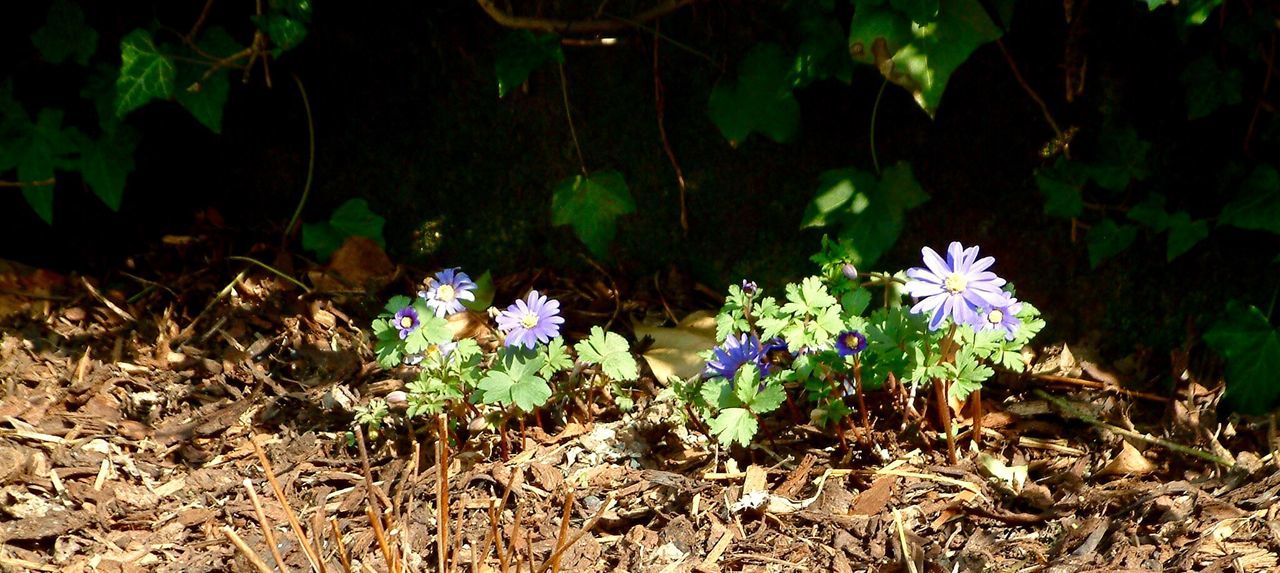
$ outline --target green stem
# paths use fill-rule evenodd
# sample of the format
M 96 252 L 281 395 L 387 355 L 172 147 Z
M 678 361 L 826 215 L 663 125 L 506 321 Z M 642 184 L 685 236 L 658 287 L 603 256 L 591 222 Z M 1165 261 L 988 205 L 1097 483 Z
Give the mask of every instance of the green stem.
M 889 82 L 887 76 L 882 83 L 877 95 L 873 108 L 870 123 L 869 133 L 870 145 L 870 152 L 875 170 L 878 176 L 881 172 L 878 159 L 875 142 L 875 135 L 878 112 L 882 97 Z
M 282 238 L 282 246 L 287 243 L 297 223 L 307 201 L 312 185 L 314 172 L 316 149 L 315 135 L 313 118 L 308 96 L 304 86 L 299 77 L 295 74 L 292 75 L 301 95 L 307 120 L 309 153 L 306 178 L 302 195 Z
M 1069 415 L 1079 420 L 1123 436 L 1163 447 L 1170 450 L 1228 467 L 1234 466 L 1234 462 L 1202 450 L 1112 425 L 1099 420 L 1093 416 L 1078 409 L 1063 399 L 1052 395 L 1041 389 L 1034 389 L 1033 393 L 1038 397 L 1049 401 Z
M 237 256 L 228 256 L 228 260 L 237 260 L 255 264 L 263 268 L 301 288 L 307 293 L 311 293 L 311 289 L 293 277 L 265 263 L 251 257 Z

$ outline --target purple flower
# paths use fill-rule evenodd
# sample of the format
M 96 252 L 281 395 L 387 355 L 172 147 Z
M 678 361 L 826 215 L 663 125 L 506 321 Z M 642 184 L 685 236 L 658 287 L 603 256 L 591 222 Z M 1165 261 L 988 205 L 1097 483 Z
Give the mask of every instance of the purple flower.
M 913 268 L 906 271 L 910 279 L 905 288 L 911 296 L 922 299 L 911 309 L 911 313 L 931 313 L 929 328 L 937 331 L 945 317 L 951 316 L 955 324 L 968 324 L 977 328 L 980 321 L 978 309 L 997 307 L 1003 303 L 1005 294 L 1000 288 L 1007 282 L 988 270 L 996 260 L 992 257 L 977 259 L 979 248 L 975 246 L 966 249 L 958 242 L 951 242 L 948 248 L 945 262 L 932 248 L 924 247 L 922 253 L 926 268 Z
M 457 268 L 449 268 L 441 271 L 435 275 L 430 288 L 419 292 L 419 296 L 426 300 L 427 306 L 433 310 L 435 315 L 442 318 L 463 310 L 462 300 L 474 301 L 476 285 L 466 273 L 462 272 Z
M 754 335 L 742 334 L 736 337 L 731 334 L 720 347 L 714 348 L 712 357 L 708 364 L 705 372 L 706 376 L 720 376 L 732 381 L 741 365 L 748 363 L 758 363 L 762 355 L 760 342 Z
M 1006 340 L 1013 340 L 1017 331 L 1022 324 L 1020 319 L 1016 316 L 1022 309 L 1022 304 L 1009 293 L 1005 293 L 1003 304 L 990 306 L 981 310 L 979 323 L 974 327 L 978 330 L 1004 330 Z
M 839 334 L 836 338 L 836 349 L 839 356 L 844 357 L 852 356 L 861 352 L 866 348 L 867 344 L 866 336 L 857 331 L 847 331 Z
M 780 336 L 775 338 L 762 342 L 757 361 L 762 376 L 767 375 L 774 364 L 789 365 L 792 359 L 786 342 Z
M 530 349 L 534 348 L 536 342 L 547 342 L 551 339 L 559 336 L 559 327 L 565 320 L 559 316 L 560 303 L 532 289 L 525 299 L 518 299 L 498 316 L 497 320 L 499 328 L 506 333 L 505 346 L 520 345 Z
M 406 339 L 420 324 L 418 313 L 411 305 L 402 309 L 394 315 L 393 324 L 399 331 L 399 338 L 402 340 Z
M 741 288 L 744 294 L 751 297 L 758 293 L 758 286 L 756 282 L 744 279 L 741 283 Z

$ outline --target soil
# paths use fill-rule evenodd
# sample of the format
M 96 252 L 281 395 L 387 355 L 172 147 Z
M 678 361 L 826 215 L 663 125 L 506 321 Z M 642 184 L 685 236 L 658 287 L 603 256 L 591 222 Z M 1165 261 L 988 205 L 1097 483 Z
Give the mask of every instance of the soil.
M 815 427 L 765 428 L 760 445 L 748 450 L 717 448 L 695 429 L 671 423 L 679 418 L 651 376 L 641 384 L 634 412 L 599 407 L 588 417 L 547 412 L 509 430 L 507 454 L 498 435 L 455 421 L 443 453 L 433 419 L 386 427 L 376 437 L 351 439 L 353 408 L 403 387 L 408 373 L 377 369 L 366 324 L 388 293 L 411 292 L 424 271 L 396 266 L 374 246 L 349 243 L 329 267 L 306 267 L 284 254 L 264 262 L 310 286 L 307 291 L 254 263 L 225 257 L 228 241 L 215 231 L 200 231 L 166 241 L 100 277 L 71 276 L 0 263 L 0 571 L 435 571 L 476 571 L 1249 571 L 1280 570 L 1280 477 L 1261 428 L 1213 416 L 1220 389 L 1211 364 L 1188 368 L 1178 387 L 1161 396 L 1128 391 L 1122 368 L 1093 363 L 1067 343 L 1036 349 L 1035 376 L 1004 376 L 986 392 L 980 446 L 971 440 L 972 420 L 962 419 L 960 463 L 950 464 L 937 432 L 894 409 L 885 395 L 872 396 L 872 431 L 839 435 Z M 624 333 L 633 322 L 714 307 L 710 290 L 672 274 L 628 284 L 601 271 L 578 277 L 535 271 L 497 280 L 500 298 L 535 284 L 567 303 L 569 338 L 607 320 Z

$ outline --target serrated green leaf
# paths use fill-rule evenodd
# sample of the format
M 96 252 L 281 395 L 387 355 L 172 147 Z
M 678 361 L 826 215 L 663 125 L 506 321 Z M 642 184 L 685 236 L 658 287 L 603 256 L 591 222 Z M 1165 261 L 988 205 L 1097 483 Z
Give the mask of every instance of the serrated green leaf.
M 858 288 L 843 295 L 841 299 L 841 306 L 846 316 L 858 316 L 862 314 L 870 304 L 872 297 L 871 292 L 864 288 Z
M 126 126 L 104 134 L 97 141 L 81 137 L 80 152 L 80 170 L 85 182 L 99 199 L 113 211 L 118 211 L 121 205 L 123 193 L 129 173 L 135 168 L 133 156 L 137 145 L 137 136 L 133 130 Z
M 609 332 L 598 326 L 593 326 L 587 339 L 574 346 L 580 361 L 585 363 L 599 365 L 606 376 L 615 381 L 629 381 L 636 380 L 639 376 L 637 363 L 631 353 L 629 345 L 624 337 L 615 333 Z
M 1187 118 L 1193 120 L 1206 117 L 1221 107 L 1239 104 L 1242 100 L 1243 73 L 1237 68 L 1221 69 L 1212 55 L 1203 55 L 1190 63 L 1179 77 L 1186 91 Z
M 699 391 L 699 395 L 707 405 L 717 409 L 722 409 L 742 406 L 741 402 L 734 393 L 734 384 L 730 381 L 720 377 L 713 377 L 703 381 Z
M 622 173 L 610 170 L 586 176 L 576 175 L 559 182 L 553 190 L 552 203 L 552 222 L 554 226 L 571 225 L 578 237 L 594 255 L 601 258 L 608 257 L 608 247 L 616 234 L 616 220 L 619 216 L 634 212 L 636 206 Z
M 872 2 L 857 2 L 849 36 L 850 53 L 855 60 L 875 65 L 886 78 L 911 92 L 920 106 L 931 115 L 936 111 L 951 75 L 978 47 L 1001 37 L 1003 30 L 992 20 L 980 0 L 939 0 L 936 18 L 926 24 L 912 22 L 910 16 L 891 6 L 874 7 Z M 996 3 L 995 8 L 1004 22 L 1009 23 L 1013 4 L 1010 0 Z M 924 14 L 930 9 L 921 1 L 922 8 L 911 7 L 913 12 Z
M 743 446 L 748 446 L 758 429 L 758 423 L 749 410 L 742 408 L 729 408 L 721 411 L 709 424 L 710 430 L 722 445 L 732 445 L 735 441 Z
M 799 105 L 792 93 L 792 62 L 776 44 L 764 43 L 754 47 L 739 64 L 737 81 L 723 81 L 712 90 L 709 105 L 710 117 L 727 140 L 736 147 L 753 132 L 762 134 L 779 143 L 790 141 L 799 129 Z
M 540 347 L 539 351 L 544 360 L 543 366 L 540 368 L 539 373 L 543 378 L 549 379 L 557 372 L 568 370 L 574 366 L 574 361 L 567 351 L 562 337 L 556 337 L 550 341 L 547 345 Z
M 1095 268 L 1102 262 L 1124 251 L 1135 239 L 1137 235 L 1137 227 L 1130 225 L 1117 225 L 1113 219 L 1104 219 L 1093 226 L 1087 234 L 1086 239 L 1091 267 Z
M 176 69 L 172 60 L 158 49 L 150 33 L 142 29 L 135 29 L 121 40 L 121 63 L 120 73 L 116 81 L 116 101 L 115 110 L 117 117 L 123 118 L 130 112 L 144 105 L 153 99 L 168 99 L 173 97 L 175 89 Z
M 781 312 L 799 316 L 817 316 L 825 309 L 837 303 L 836 298 L 830 295 L 825 284 L 817 277 L 810 277 L 804 278 L 801 284 L 788 284 L 786 288 L 786 297 L 789 302 L 781 307 Z
M 1169 215 L 1165 208 L 1165 196 L 1158 193 L 1151 193 L 1141 202 L 1133 206 L 1127 213 L 1128 218 L 1141 224 L 1156 232 L 1161 232 L 1169 227 Z
M 1226 389 L 1223 399 L 1228 406 L 1242 413 L 1252 415 L 1262 415 L 1274 410 L 1280 403 L 1280 378 L 1276 377 L 1280 369 L 1280 333 L 1271 326 L 1266 316 L 1257 308 L 1232 299 L 1227 305 L 1226 311 L 1204 335 L 1205 342 L 1227 360 Z
M 1256 167 L 1240 188 L 1236 195 L 1222 210 L 1219 216 L 1219 223 L 1246 229 L 1267 231 L 1280 234 L 1280 175 L 1274 167 L 1263 164 Z
M 55 0 L 50 7 L 45 25 L 32 34 L 31 40 L 46 61 L 57 65 L 71 58 L 81 66 L 86 66 L 97 48 L 98 32 L 85 23 L 85 14 L 78 5 L 67 0 Z
M 411 305 L 413 301 L 410 297 L 402 295 L 396 295 L 389 299 L 389 301 L 384 306 L 384 310 L 386 313 L 393 314 Z
M 1171 261 L 1189 250 L 1209 235 L 1209 222 L 1202 220 L 1192 221 L 1188 213 L 1179 211 L 1168 218 L 1169 230 L 1167 249 L 1167 261 Z
M 786 398 L 785 387 L 780 383 L 774 382 L 768 384 L 754 396 L 754 399 L 746 405 L 754 412 L 758 414 L 765 414 L 773 411 L 779 408 L 781 404 L 785 402 Z
M 543 358 L 535 353 L 531 355 L 517 350 L 509 350 L 500 353 L 498 361 L 485 377 L 479 381 L 477 388 L 482 394 L 481 402 L 489 404 L 514 405 L 523 411 L 528 412 L 545 404 L 552 394 L 550 387 L 538 374 L 543 365 Z
M 525 83 L 530 73 L 549 62 L 564 63 L 564 58 L 558 35 L 547 33 L 537 33 L 527 30 L 518 30 L 507 33 L 499 43 L 496 50 L 495 67 L 499 98 L 504 97 Z

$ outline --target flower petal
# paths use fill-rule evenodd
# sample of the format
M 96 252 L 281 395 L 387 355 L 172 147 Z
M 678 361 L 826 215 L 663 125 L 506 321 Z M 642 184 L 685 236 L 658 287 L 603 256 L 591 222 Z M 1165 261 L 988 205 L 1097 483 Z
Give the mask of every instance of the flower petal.
M 949 267 L 935 251 L 928 247 L 924 247 L 921 252 L 923 257 L 924 262 L 929 269 L 941 280 L 943 280 L 952 273 L 951 267 Z

